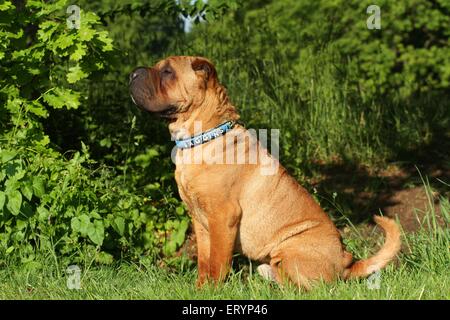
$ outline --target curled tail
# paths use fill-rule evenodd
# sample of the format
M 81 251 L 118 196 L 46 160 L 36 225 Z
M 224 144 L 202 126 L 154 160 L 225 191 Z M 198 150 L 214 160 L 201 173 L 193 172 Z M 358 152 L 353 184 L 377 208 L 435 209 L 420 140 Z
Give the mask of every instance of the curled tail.
M 377 224 L 385 231 L 385 243 L 375 255 L 367 259 L 356 261 L 344 270 L 343 277 L 346 279 L 361 277 L 365 277 L 376 271 L 377 271 L 383 268 L 396 256 L 400 249 L 401 244 L 400 235 L 400 230 L 397 224 L 394 220 L 385 217 L 375 216 L 374 219 Z

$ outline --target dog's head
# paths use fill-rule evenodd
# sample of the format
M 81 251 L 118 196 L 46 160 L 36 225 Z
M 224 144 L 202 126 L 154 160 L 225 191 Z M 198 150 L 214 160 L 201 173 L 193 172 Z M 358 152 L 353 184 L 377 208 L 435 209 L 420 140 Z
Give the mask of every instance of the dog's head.
M 213 89 L 217 84 L 217 76 L 216 71 L 213 65 L 209 60 L 200 57 L 178 56 L 173 56 L 159 62 L 152 67 L 137 67 L 130 75 L 130 81 L 129 83 L 131 96 L 134 103 L 141 108 L 147 111 L 157 113 L 166 118 L 176 118 L 177 113 L 184 112 L 188 110 L 191 106 L 200 106 L 203 102 L 208 94 L 208 90 Z

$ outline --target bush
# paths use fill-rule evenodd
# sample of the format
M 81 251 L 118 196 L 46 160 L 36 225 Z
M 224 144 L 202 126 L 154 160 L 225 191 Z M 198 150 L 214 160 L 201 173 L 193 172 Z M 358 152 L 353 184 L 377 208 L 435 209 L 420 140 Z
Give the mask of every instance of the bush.
M 304 51 L 310 51 L 314 55 L 330 45 L 340 55 L 335 57 L 334 63 L 343 72 L 349 60 L 357 67 L 359 90 L 370 99 L 374 94 L 400 91 L 404 97 L 414 94 L 437 90 L 445 91 L 450 85 L 450 3 L 445 0 L 430 1 L 426 0 L 415 0 L 406 2 L 378 1 L 381 12 L 381 30 L 369 30 L 365 24 L 370 15 L 365 10 L 374 3 L 368 0 L 362 1 L 345 1 L 341 0 L 327 1 L 288 0 L 286 1 L 246 1 L 242 9 L 237 11 L 227 19 L 227 27 L 216 31 L 227 39 L 228 29 L 235 25 L 244 25 L 236 40 L 245 37 L 245 42 L 237 45 L 244 51 L 247 57 L 253 56 L 262 59 L 290 60 L 292 67 L 304 64 Z M 225 48 L 224 43 L 219 48 Z M 235 47 L 225 46 L 230 49 Z
M 139 259 L 143 254 L 154 258 L 163 254 L 172 255 L 183 242 L 188 223 L 183 206 L 172 194 L 170 189 L 161 188 L 161 181 L 167 178 L 166 172 L 156 171 L 152 182 L 147 189 L 138 192 L 126 172 L 128 164 L 143 168 L 148 166 L 164 147 L 147 147 L 144 154 L 132 157 L 122 156 L 125 161 L 124 166 L 115 169 L 91 159 L 86 145 L 77 141 L 76 146 L 79 151 L 67 151 L 54 143 L 58 141 L 58 134 L 54 132 L 49 136 L 48 120 L 59 114 L 58 121 L 72 130 L 77 129 L 70 120 L 77 110 L 85 110 L 89 98 L 85 89 L 93 82 L 98 81 L 107 72 L 118 55 L 106 31 L 101 30 L 99 17 L 91 12 L 82 12 L 80 29 L 69 29 L 66 24 L 66 1 L 58 1 L 51 3 L 29 1 L 24 5 L 15 7 L 9 0 L 0 4 L 0 62 L 0 119 L 1 123 L 0 140 L 0 255 L 7 258 L 14 252 L 25 262 L 33 261 L 36 250 L 50 251 L 68 263 L 82 259 L 86 251 L 96 251 L 96 260 L 101 263 L 110 263 L 116 258 Z M 78 132 L 72 132 L 76 140 L 80 136 Z

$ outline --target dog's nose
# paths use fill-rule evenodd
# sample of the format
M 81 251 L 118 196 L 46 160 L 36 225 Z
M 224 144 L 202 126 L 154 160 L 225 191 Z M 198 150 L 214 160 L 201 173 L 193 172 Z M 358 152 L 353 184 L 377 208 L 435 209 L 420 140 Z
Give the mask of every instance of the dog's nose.
M 139 67 L 134 70 L 134 71 L 130 73 L 129 78 L 129 83 L 130 83 L 134 80 L 139 77 L 142 77 L 146 75 L 147 71 L 147 69 L 143 67 Z

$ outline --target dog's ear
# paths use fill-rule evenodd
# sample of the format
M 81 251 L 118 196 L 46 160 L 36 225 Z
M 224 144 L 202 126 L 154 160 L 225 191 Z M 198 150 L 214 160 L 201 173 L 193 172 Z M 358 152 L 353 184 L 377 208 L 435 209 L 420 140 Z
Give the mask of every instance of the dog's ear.
M 200 73 L 204 74 L 205 80 L 208 84 L 209 83 L 217 80 L 217 76 L 216 70 L 213 64 L 208 60 L 207 59 L 198 57 L 199 58 L 195 58 L 191 65 L 193 70 Z

